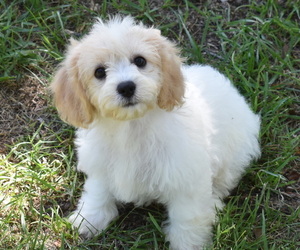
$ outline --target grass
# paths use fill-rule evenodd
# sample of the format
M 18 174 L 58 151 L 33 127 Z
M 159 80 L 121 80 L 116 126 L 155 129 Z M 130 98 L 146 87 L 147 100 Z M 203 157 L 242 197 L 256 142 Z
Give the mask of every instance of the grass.
M 25 86 L 29 80 L 45 90 L 39 97 L 48 103 L 36 111 L 25 105 L 33 115 L 22 117 L 27 127 L 15 141 L 6 147 L 6 151 L 0 155 L 0 249 L 168 249 L 161 228 L 165 215 L 164 209 L 156 204 L 143 208 L 134 208 L 131 204 L 120 208 L 120 218 L 113 222 L 103 234 L 84 242 L 64 219 L 74 208 L 81 191 L 84 176 L 74 171 L 76 160 L 73 145 L 74 130 L 59 120 L 46 91 L 54 70 L 63 57 L 64 50 L 71 30 L 74 35 L 86 33 L 96 16 L 106 17 L 115 13 L 130 14 L 149 25 L 159 26 L 163 34 L 178 42 L 188 63 L 198 63 L 211 64 L 228 76 L 249 101 L 254 111 L 260 113 L 262 118 L 261 141 L 263 153 L 261 159 L 250 168 L 238 187 L 226 201 L 226 208 L 219 213 L 219 220 L 214 229 L 213 249 L 296 249 L 300 247 L 299 192 L 299 154 L 300 30 L 299 26 L 300 10 L 300 1 L 242 1 L 244 5 L 232 3 L 228 4 L 215 1 L 198 4 L 194 1 L 186 0 L 179 4 L 168 0 L 155 5 L 146 0 L 104 1 L 100 4 L 92 4 L 87 1 L 56 1 L 16 0 L 12 2 L 0 0 L 0 90 L 15 91 Z M 10 120 L 2 118 L 0 127 Z M 14 102 L 20 102 L 16 91 Z M 0 136 L 10 135 L 8 130 Z

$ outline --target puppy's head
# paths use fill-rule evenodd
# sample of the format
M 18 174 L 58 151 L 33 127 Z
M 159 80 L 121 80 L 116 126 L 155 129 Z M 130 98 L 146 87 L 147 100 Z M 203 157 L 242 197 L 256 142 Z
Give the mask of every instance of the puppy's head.
M 119 120 L 125 120 L 134 119 L 142 116 L 149 110 L 157 107 L 170 111 L 176 106 L 181 104 L 184 93 L 184 85 L 181 70 L 181 60 L 178 55 L 178 51 L 172 43 L 160 35 L 160 31 L 152 28 L 146 28 L 141 24 L 135 24 L 132 18 L 127 17 L 123 19 L 115 18 L 106 23 L 100 20 L 95 24 L 90 33 L 80 41 L 71 40 L 66 56 L 55 76 L 51 85 L 56 105 L 62 118 L 71 124 L 78 127 L 87 127 L 93 120 L 107 117 Z

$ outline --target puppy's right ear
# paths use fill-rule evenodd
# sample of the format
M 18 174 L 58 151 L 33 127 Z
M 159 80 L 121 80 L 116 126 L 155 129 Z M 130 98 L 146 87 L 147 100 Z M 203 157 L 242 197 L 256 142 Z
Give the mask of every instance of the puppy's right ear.
M 79 69 L 77 63 L 80 56 L 80 51 L 76 49 L 78 41 L 71 40 L 67 55 L 65 59 L 56 73 L 50 87 L 54 96 L 54 102 L 57 109 L 62 119 L 68 123 L 76 127 L 81 127 L 86 128 L 93 120 L 95 112 L 95 108 L 90 102 L 84 84 L 79 77 Z

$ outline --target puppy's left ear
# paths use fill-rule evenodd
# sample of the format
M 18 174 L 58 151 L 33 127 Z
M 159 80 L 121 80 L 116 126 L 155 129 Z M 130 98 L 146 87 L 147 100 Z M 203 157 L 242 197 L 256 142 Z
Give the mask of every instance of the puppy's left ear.
M 170 111 L 176 106 L 180 106 L 183 102 L 184 90 L 185 88 L 184 83 L 184 79 L 181 68 L 182 60 L 179 55 L 179 51 L 172 42 L 169 41 L 164 37 L 157 33 L 155 34 L 159 36 L 158 42 L 159 48 L 158 50 L 161 58 L 161 64 L 163 81 L 161 89 L 158 98 L 158 106 L 162 109 L 166 109 L 164 110 Z

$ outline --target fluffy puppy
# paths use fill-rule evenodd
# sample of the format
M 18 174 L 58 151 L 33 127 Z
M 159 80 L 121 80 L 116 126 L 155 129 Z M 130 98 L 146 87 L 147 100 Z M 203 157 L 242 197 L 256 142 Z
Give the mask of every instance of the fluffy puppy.
M 159 30 L 138 24 L 130 17 L 123 18 L 117 17 L 105 22 L 99 19 L 88 35 L 79 41 L 71 40 L 65 59 L 58 70 L 51 85 L 54 95 L 56 106 L 63 120 L 78 128 L 76 143 L 78 154 L 78 169 L 87 175 L 83 193 L 76 210 L 69 219 L 80 233 L 90 237 L 102 231 L 118 214 L 116 202 L 133 202 L 138 205 L 156 200 L 166 206 L 169 218 L 165 229 L 166 237 L 172 249 L 200 249 L 210 242 L 212 226 L 215 220 L 216 208 L 222 208 L 222 200 L 236 185 L 242 174 L 252 159 L 259 156 L 260 150 L 257 138 L 259 132 L 260 118 L 252 112 L 243 98 L 226 77 L 211 67 L 198 65 L 188 66 L 182 65 L 182 61 L 174 44 L 161 35 Z

